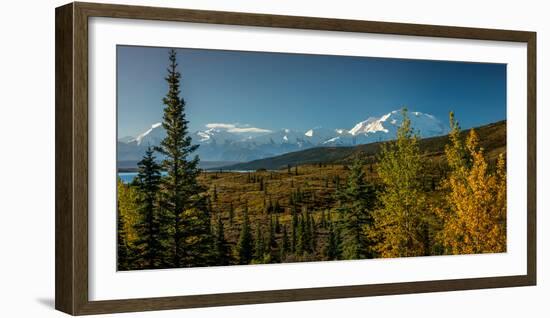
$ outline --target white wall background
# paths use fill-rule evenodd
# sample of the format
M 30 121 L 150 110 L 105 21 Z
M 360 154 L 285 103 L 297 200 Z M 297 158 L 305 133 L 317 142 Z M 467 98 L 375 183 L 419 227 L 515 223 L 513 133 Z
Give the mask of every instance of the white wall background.
M 294 317 L 301 315 L 321 317 L 349 316 L 418 317 L 549 317 L 550 276 L 548 269 L 550 236 L 544 231 L 550 224 L 546 210 L 550 209 L 549 180 L 550 145 L 544 139 L 550 137 L 550 126 L 544 124 L 550 117 L 550 111 L 543 106 L 549 102 L 550 94 L 544 89 L 550 85 L 550 23 L 544 1 L 529 0 L 517 1 L 406 1 L 363 1 L 249 0 L 218 1 L 210 0 L 192 0 L 172 1 L 164 0 L 115 1 L 103 0 L 108 2 L 203 9 L 327 17 L 525 30 L 538 31 L 538 218 L 538 254 L 539 282 L 537 287 L 516 288 L 318 301 L 142 313 L 132 314 L 137 317 L 220 317 Z M 2 45 L 0 52 L 0 212 L 0 317 L 59 317 L 63 315 L 53 309 L 54 285 L 54 8 L 66 2 L 57 0 L 39 1 L 13 1 L 4 2 L 0 15 L 0 37 Z

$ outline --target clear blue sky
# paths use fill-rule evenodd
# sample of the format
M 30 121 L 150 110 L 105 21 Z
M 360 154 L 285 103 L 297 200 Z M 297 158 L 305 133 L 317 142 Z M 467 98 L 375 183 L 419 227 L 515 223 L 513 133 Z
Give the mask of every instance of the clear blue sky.
M 454 110 L 463 128 L 473 127 L 501 120 L 506 118 L 506 64 L 452 62 L 318 55 L 191 49 L 178 49 L 178 68 L 182 75 L 182 96 L 187 104 L 187 114 L 192 131 L 203 129 L 207 123 L 226 123 L 274 130 L 286 128 L 304 131 L 314 127 L 341 128 L 350 129 L 358 122 L 373 116 L 379 116 L 407 105 L 409 110 L 429 113 L 447 123 L 449 110 Z M 162 121 L 162 98 L 168 89 L 164 79 L 168 62 L 168 48 L 117 46 L 118 136 L 134 136 L 144 131 L 154 123 Z

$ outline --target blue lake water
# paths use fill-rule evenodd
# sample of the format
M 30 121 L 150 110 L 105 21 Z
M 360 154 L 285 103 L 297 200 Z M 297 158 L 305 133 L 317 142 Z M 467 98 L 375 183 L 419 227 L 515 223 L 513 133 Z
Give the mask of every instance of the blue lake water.
M 124 183 L 131 183 L 138 173 L 136 172 L 120 172 L 119 171 L 118 176 L 122 181 Z M 255 172 L 255 170 L 232 170 L 228 171 L 224 171 L 224 172 L 243 173 Z M 209 171 L 205 171 L 207 172 L 218 173 L 216 172 L 220 172 L 216 170 L 213 170 Z M 162 171 L 161 174 L 162 176 L 166 176 L 167 172 Z M 276 171 L 277 170 L 272 170 L 274 171 Z M 267 170 L 270 171 L 272 171 L 271 170 Z
M 138 173 L 136 172 L 120 172 L 119 171 L 118 176 L 122 181 L 124 183 L 131 183 Z M 166 176 L 167 174 L 167 173 L 163 171 L 161 174 L 162 176 Z

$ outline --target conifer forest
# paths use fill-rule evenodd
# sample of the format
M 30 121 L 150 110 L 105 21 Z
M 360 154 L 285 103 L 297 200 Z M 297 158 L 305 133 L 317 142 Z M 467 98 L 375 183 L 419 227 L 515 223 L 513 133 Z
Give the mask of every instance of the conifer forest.
M 166 59 L 165 81 L 168 88 L 161 102 L 163 114 L 161 125 L 166 133 L 159 145 L 151 145 L 137 164 L 137 176 L 130 182 L 117 181 L 117 270 L 132 270 L 299 262 L 332 261 L 506 252 L 506 122 L 502 121 L 464 130 L 453 112 L 448 112 L 448 134 L 431 138 L 421 138 L 418 129 L 412 126 L 409 111 L 404 107 L 399 111 L 403 119 L 398 128 L 395 139 L 377 142 L 367 145 L 341 148 L 348 153 L 337 158 L 327 153 L 338 149 L 320 150 L 306 160 L 289 162 L 275 167 L 269 166 L 238 170 L 222 169 L 202 169 L 197 152 L 200 146 L 193 141 L 189 126 L 188 105 L 182 78 L 186 71 L 178 68 L 178 54 L 172 49 Z

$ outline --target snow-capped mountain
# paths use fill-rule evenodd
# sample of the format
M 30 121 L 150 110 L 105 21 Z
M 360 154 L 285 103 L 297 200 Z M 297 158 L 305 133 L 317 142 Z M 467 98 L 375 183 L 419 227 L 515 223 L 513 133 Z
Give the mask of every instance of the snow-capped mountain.
M 328 146 L 330 145 L 339 146 L 365 144 L 375 142 L 391 140 L 396 138 L 397 132 L 403 121 L 403 116 L 400 110 L 395 110 L 380 117 L 370 117 L 366 120 L 358 123 L 347 132 L 328 140 L 323 143 Z M 449 129 L 444 124 L 432 115 L 419 112 L 409 112 L 408 116 L 411 121 L 411 125 L 421 138 L 424 138 L 448 134 Z
M 365 121 L 358 123 L 349 131 L 351 135 L 367 134 L 381 132 L 392 134 L 392 132 L 396 133 L 403 120 L 403 116 L 401 112 L 396 110 L 382 116 L 383 117 L 377 118 L 371 117 Z M 430 136 L 447 133 L 446 127 L 437 119 L 433 115 L 417 112 L 412 112 L 408 114 L 411 121 L 411 126 L 423 135 Z
M 134 143 L 138 146 L 154 146 L 159 145 L 162 140 L 165 136 L 165 132 L 162 128 L 162 123 L 155 123 L 147 130 L 133 139 L 128 140 L 127 143 L 130 144 Z
M 200 145 L 197 153 L 203 161 L 238 161 L 243 162 L 270 157 L 286 153 L 315 147 L 330 146 L 350 146 L 394 139 L 403 120 L 403 115 L 399 109 L 379 117 L 371 117 L 354 125 L 351 129 L 333 129 L 318 127 L 303 131 L 284 129 L 274 131 L 252 128 L 237 128 L 231 124 L 209 124 L 206 130 L 196 131 L 192 135 L 193 142 Z M 143 133 L 132 139 L 127 138 L 119 141 L 118 160 L 139 160 L 147 147 L 159 145 L 165 134 L 161 124 L 157 122 Z M 448 134 L 448 128 L 440 121 L 432 115 L 418 112 L 408 112 L 412 127 L 423 138 Z

